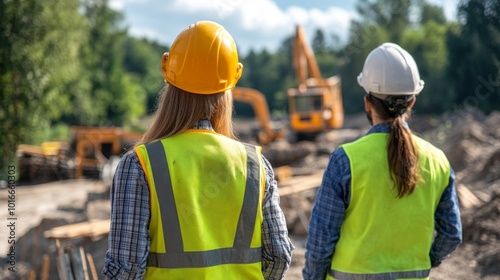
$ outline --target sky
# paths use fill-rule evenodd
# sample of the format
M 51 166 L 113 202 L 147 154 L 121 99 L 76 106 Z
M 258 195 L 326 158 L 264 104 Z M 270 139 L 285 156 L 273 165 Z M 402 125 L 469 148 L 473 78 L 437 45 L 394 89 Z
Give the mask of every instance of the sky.
M 292 35 L 297 24 L 302 25 L 310 41 L 316 28 L 324 30 L 328 41 L 331 33 L 337 36 L 341 43 L 346 41 L 351 20 L 358 18 L 355 7 L 357 0 L 254 0 L 141 0 L 110 0 L 111 7 L 122 12 L 125 17 L 125 23 L 131 35 L 138 37 L 145 37 L 159 42 L 163 44 L 170 45 L 181 31 L 194 22 L 201 20 L 209 20 L 214 21 L 224 26 L 236 41 L 240 54 L 246 55 L 251 48 L 257 51 L 264 49 L 274 51 L 279 47 L 284 38 Z M 459 0 L 429 0 L 427 1 L 444 8 L 446 17 L 450 20 L 456 20 L 456 10 Z

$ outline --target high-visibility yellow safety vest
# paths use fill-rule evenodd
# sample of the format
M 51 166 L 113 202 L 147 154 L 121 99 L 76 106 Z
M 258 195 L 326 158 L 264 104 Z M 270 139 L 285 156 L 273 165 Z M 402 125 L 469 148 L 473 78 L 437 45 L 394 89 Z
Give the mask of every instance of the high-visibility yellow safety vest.
M 178 135 L 143 145 L 139 145 L 135 149 L 146 175 L 150 190 L 151 219 L 149 228 L 150 234 L 150 244 L 145 279 L 263 279 L 261 263 L 262 257 L 261 247 L 262 201 L 265 183 L 260 147 L 244 144 L 208 130 L 189 130 Z
M 419 156 L 419 168 L 421 181 L 413 193 L 402 198 L 397 198 L 397 189 L 390 175 L 386 150 L 389 133 L 372 133 L 353 142 L 342 146 L 350 161 L 351 175 L 351 198 L 346 211 L 339 238 L 332 258 L 330 275 L 326 279 L 370 280 L 405 279 L 428 279 L 431 266 L 429 253 L 432 243 L 434 228 L 434 215 L 443 192 L 449 183 L 450 165 L 443 152 L 417 136 L 412 137 Z

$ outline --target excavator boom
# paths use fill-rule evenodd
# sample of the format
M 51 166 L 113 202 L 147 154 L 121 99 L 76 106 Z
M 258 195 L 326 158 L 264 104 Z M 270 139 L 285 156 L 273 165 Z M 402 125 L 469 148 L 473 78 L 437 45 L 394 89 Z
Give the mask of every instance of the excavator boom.
M 299 85 L 306 85 L 308 77 L 308 71 L 311 75 L 311 77 L 319 83 L 323 82 L 320 71 L 319 67 L 315 58 L 313 50 L 307 42 L 304 30 L 301 26 L 297 26 L 296 31 L 296 35 L 294 40 L 293 53 L 294 65 Z

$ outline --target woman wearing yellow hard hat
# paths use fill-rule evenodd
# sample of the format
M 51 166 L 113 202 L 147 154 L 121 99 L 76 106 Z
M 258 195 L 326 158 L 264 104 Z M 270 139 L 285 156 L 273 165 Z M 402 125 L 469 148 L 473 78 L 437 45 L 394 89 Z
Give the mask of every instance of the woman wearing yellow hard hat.
M 417 66 L 411 55 L 399 46 L 392 43 L 385 43 L 373 50 L 366 59 L 362 73 L 357 80 L 367 93 L 364 99 L 367 116 L 373 126 L 366 135 L 356 141 L 342 145 L 332 153 L 312 211 L 308 236 L 305 266 L 303 272 L 304 279 L 428 279 L 431 268 L 439 265 L 461 242 L 462 236 L 459 207 L 454 182 L 454 173 L 444 153 L 426 141 L 412 134 L 406 122 L 408 115 L 424 85 L 420 78 Z
M 161 95 L 158 108 L 151 126 L 134 149 L 125 155 L 118 166 L 111 190 L 111 229 L 103 274 L 113 279 L 281 279 L 289 266 L 293 247 L 289 239 L 284 216 L 280 208 L 277 186 L 271 166 L 261 153 L 261 147 L 241 143 L 234 139 L 232 124 L 232 99 L 231 90 L 241 76 L 243 67 L 239 62 L 236 45 L 230 34 L 219 24 L 208 21 L 201 21 L 191 25 L 179 34 L 172 45 L 169 53 L 164 53 L 162 61 L 162 71 L 167 84 Z

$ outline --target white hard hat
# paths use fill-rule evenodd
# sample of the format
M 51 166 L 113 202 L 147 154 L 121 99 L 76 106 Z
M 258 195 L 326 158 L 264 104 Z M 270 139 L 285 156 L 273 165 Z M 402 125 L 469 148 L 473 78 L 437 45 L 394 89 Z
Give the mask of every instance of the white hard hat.
M 418 68 L 412 56 L 398 45 L 393 43 L 385 43 L 372 51 L 366 58 L 362 73 L 357 78 L 358 84 L 365 89 L 367 93 L 374 93 L 377 95 L 418 95 L 424 86 L 424 81 L 420 79 Z

